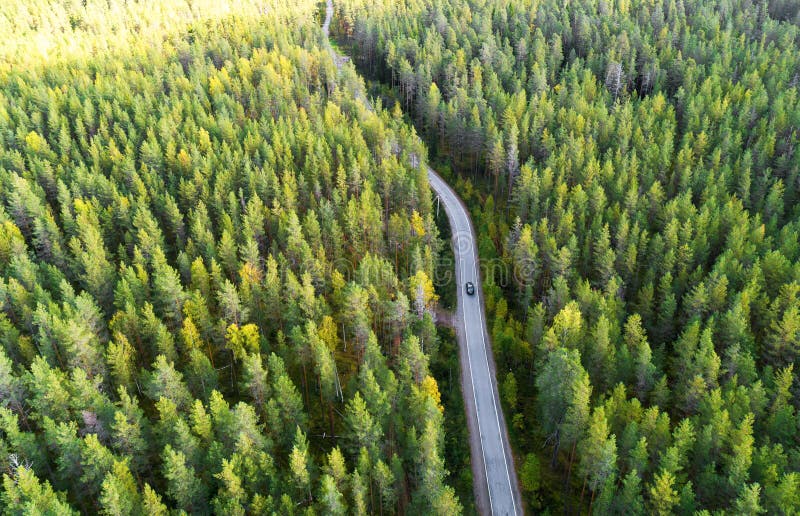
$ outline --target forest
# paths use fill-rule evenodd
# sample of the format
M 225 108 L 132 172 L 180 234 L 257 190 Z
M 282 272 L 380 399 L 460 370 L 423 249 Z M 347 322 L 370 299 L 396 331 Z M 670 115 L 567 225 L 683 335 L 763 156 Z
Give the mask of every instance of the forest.
M 0 514 L 228 514 L 457 514 L 463 510 L 445 463 L 443 394 L 430 370 L 440 345 L 434 311 L 439 296 L 432 281 L 442 249 L 425 168 L 410 164 L 427 154 L 398 109 L 369 111 L 351 93 L 364 87 L 351 65 L 338 72 L 319 29 L 318 6 L 312 1 L 200 0 L 22 0 L 0 3 L 0 269 Z
M 332 31 L 373 85 L 373 95 L 398 102 L 429 146 L 431 159 L 455 184 L 473 213 L 484 265 L 484 283 L 500 386 L 527 512 L 578 514 L 797 514 L 800 510 L 800 383 L 796 369 L 800 351 L 800 3 L 781 0 L 339 0 Z

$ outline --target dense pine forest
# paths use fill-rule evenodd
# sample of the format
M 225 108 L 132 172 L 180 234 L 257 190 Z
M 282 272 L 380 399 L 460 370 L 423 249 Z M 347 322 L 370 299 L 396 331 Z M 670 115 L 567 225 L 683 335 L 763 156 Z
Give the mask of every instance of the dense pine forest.
M 477 223 L 486 291 L 501 390 L 528 512 L 619 514 L 796 514 L 800 509 L 800 388 L 797 367 L 800 344 L 800 3 L 782 0 L 340 0 L 332 29 L 365 76 L 377 82 L 377 93 L 396 99 L 422 134 L 439 164 L 451 168 Z
M 326 514 L 460 513 L 461 507 L 445 469 L 442 396 L 428 366 L 441 341 L 433 321 L 437 295 L 432 282 L 442 245 L 433 216 L 432 198 L 424 168 L 409 164 L 426 153 L 398 111 L 368 111 L 351 93 L 363 87 L 351 65 L 338 72 L 319 31 L 318 6 L 312 2 L 190 0 L 19 0 L 0 4 L 0 297 L 0 514 Z

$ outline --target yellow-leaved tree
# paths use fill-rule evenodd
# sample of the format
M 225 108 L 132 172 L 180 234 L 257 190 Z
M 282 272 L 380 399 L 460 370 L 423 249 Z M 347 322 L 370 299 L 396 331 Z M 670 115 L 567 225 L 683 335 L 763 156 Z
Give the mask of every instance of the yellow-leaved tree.
M 418 270 L 415 275 L 410 278 L 410 292 L 418 315 L 421 319 L 426 310 L 431 310 L 438 299 L 438 295 L 435 292 L 434 286 L 432 281 L 426 273 L 422 270 Z

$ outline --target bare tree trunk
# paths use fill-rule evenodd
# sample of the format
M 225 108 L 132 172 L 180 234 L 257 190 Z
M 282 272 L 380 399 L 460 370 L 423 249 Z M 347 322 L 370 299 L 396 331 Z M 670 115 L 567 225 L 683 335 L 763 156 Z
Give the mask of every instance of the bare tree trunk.
M 557 464 L 557 458 L 559 447 L 559 432 L 560 431 L 556 430 L 554 437 L 555 440 L 551 462 L 551 468 L 555 468 Z
M 306 366 L 304 360 L 302 364 L 303 378 L 303 382 L 305 398 L 306 407 L 310 407 L 310 402 L 308 386 L 307 377 Z
M 581 507 L 583 502 L 585 491 L 585 490 L 588 478 L 588 475 L 586 475 L 584 479 L 583 488 L 582 486 L 580 501 L 580 505 Z
M 571 450 L 570 455 L 568 466 L 567 477 L 567 482 L 569 482 L 575 453 L 577 441 L 573 443 L 573 446 Z

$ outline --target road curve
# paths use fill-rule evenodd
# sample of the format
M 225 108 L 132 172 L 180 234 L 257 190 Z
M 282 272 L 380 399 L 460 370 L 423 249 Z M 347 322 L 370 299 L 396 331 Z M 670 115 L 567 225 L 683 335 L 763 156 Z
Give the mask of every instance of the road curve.
M 454 247 L 458 301 L 455 322 L 459 343 L 462 374 L 462 388 L 470 431 L 470 443 L 476 505 L 482 514 L 505 515 L 523 514 L 520 494 L 496 382 L 495 366 L 485 317 L 478 257 L 476 247 L 477 239 L 468 213 L 462 201 L 444 180 L 434 171 L 428 167 L 428 175 L 430 183 L 444 205 L 450 223 Z M 475 295 L 467 295 L 464 288 L 466 282 L 475 283 Z
M 461 381 L 469 429 L 471 458 L 476 507 L 481 514 L 504 515 L 523 515 L 521 498 L 496 382 L 495 366 L 485 316 L 475 232 L 466 207 L 449 185 L 431 168 L 427 167 L 429 182 L 443 204 L 451 226 L 456 269 L 457 309 L 454 324 L 458 338 L 461 369 Z M 329 38 L 329 28 L 333 13 L 332 0 L 326 0 L 326 16 L 323 26 L 324 37 Z M 467 295 L 464 288 L 466 282 L 474 283 L 476 293 L 472 296 Z M 343 60 L 329 47 L 338 67 Z

